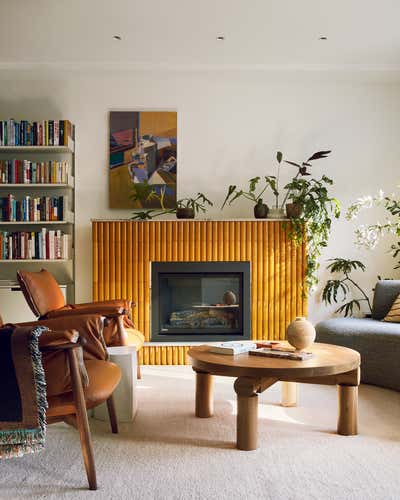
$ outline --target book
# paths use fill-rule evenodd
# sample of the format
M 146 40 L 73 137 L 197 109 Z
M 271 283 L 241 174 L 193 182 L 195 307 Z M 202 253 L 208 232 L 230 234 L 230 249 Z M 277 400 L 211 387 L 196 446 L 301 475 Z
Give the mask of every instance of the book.
M 236 342 L 222 342 L 218 344 L 212 345 L 209 346 L 209 352 L 218 354 L 235 355 L 239 354 L 246 353 L 256 348 L 256 344 L 251 342 Z
M 250 355 L 269 357 L 293 360 L 297 360 L 301 361 L 312 358 L 314 356 L 312 352 L 297 351 L 290 349 L 282 349 L 262 348 L 251 350 L 249 352 Z

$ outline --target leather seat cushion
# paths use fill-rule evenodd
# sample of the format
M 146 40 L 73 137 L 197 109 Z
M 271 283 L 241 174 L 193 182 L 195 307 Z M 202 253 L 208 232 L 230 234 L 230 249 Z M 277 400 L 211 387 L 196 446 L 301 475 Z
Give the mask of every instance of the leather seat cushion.
M 110 362 L 97 360 L 86 360 L 85 364 L 89 379 L 89 384 L 84 390 L 85 399 L 87 409 L 92 408 L 102 403 L 108 399 L 119 383 L 121 376 L 120 368 L 115 364 Z M 52 417 L 73 414 L 75 414 L 75 406 L 72 391 L 65 394 L 48 398 L 49 407 L 47 411 L 47 416 Z

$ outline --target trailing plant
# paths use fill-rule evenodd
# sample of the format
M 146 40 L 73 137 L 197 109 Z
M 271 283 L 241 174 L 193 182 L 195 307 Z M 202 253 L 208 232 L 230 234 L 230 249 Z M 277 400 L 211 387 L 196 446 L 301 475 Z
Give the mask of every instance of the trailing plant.
M 213 202 L 212 202 L 202 193 L 197 193 L 197 196 L 194 198 L 184 198 L 177 201 L 178 208 L 191 208 L 195 213 L 199 213 L 201 210 L 204 214 L 206 211 L 206 205 L 213 206 Z
M 329 188 L 334 182 L 324 174 L 321 179 L 314 179 L 294 178 L 286 187 L 291 194 L 289 196 L 292 201 L 300 204 L 302 208 L 301 216 L 291 219 L 291 224 L 287 224 L 288 232 L 288 236 L 295 244 L 299 244 L 305 241 L 307 246 L 306 286 L 310 291 L 318 282 L 317 272 L 319 268 L 319 259 L 322 249 L 327 246 L 331 230 L 332 220 L 340 217 L 340 205 L 338 200 L 329 194 Z
M 150 220 L 165 214 L 174 213 L 176 209 L 167 209 L 163 210 L 155 209 L 146 209 L 148 210 L 134 212 L 134 214 L 132 218 L 131 216 L 131 220 Z
M 165 207 L 165 199 L 166 187 L 164 186 L 161 188 L 159 193 L 150 185 L 147 183 L 143 183 L 141 184 L 137 184 L 141 186 L 139 190 L 135 189 L 135 191 L 132 197 L 135 201 L 142 201 L 158 200 L 161 208 L 154 208 L 141 211 L 135 211 L 132 220 L 150 220 L 156 217 L 167 214 L 176 212 L 174 208 L 169 209 Z
M 346 215 L 347 220 L 355 219 L 363 208 L 379 207 L 383 207 L 386 213 L 386 221 L 382 224 L 378 222 L 370 225 L 359 225 L 355 232 L 356 240 L 356 245 L 369 249 L 374 249 L 380 240 L 386 235 L 393 235 L 399 239 L 390 246 L 390 251 L 396 260 L 400 255 L 400 198 L 394 194 L 386 197 L 381 189 L 376 196 L 365 196 L 360 198 L 348 208 Z M 395 269 L 400 269 L 400 260 L 395 264 Z
M 328 259 L 330 263 L 326 268 L 332 273 L 341 273 L 343 277 L 328 280 L 322 292 L 322 299 L 324 303 L 329 305 L 333 303 L 345 302 L 334 311 L 337 313 L 344 313 L 344 317 L 351 316 L 356 308 L 361 312 L 361 302 L 366 302 L 370 312 L 372 312 L 370 301 L 367 295 L 362 289 L 354 280 L 350 275 L 354 271 L 358 270 L 365 271 L 365 266 L 361 261 L 341 258 Z M 354 287 L 361 295 L 361 297 L 352 299 L 346 302 L 347 296 L 353 293 Z

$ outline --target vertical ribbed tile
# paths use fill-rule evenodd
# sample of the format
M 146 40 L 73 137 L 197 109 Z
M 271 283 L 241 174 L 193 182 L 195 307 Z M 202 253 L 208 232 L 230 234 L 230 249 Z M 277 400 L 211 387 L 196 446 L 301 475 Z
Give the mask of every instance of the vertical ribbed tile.
M 150 340 L 150 262 L 155 261 L 251 261 L 252 327 L 252 338 L 284 338 L 286 326 L 296 315 L 306 315 L 307 300 L 302 294 L 307 250 L 302 246 L 296 246 L 288 241 L 281 222 L 275 221 L 154 221 L 150 222 L 136 221 L 112 222 L 94 221 L 92 233 L 93 250 L 93 300 L 105 300 L 111 298 L 129 298 L 138 304 L 133 311 L 134 324 L 145 334 L 146 341 Z M 186 347 L 164 347 L 146 346 L 141 355 L 144 363 L 172 363 L 177 364 L 186 362 Z
M 98 223 L 93 221 L 92 226 L 92 282 L 93 280 L 92 287 L 92 296 L 94 301 L 98 301 L 99 277 L 99 267 L 98 253 L 99 255 L 98 243 L 99 239 L 98 234 Z

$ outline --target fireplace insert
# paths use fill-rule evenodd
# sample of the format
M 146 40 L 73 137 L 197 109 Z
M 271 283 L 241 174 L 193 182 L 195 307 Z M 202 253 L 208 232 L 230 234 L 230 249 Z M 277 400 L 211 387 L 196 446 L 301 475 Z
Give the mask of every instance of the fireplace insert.
M 243 340 L 250 339 L 250 262 L 152 262 L 151 267 L 151 341 L 210 341 Z

